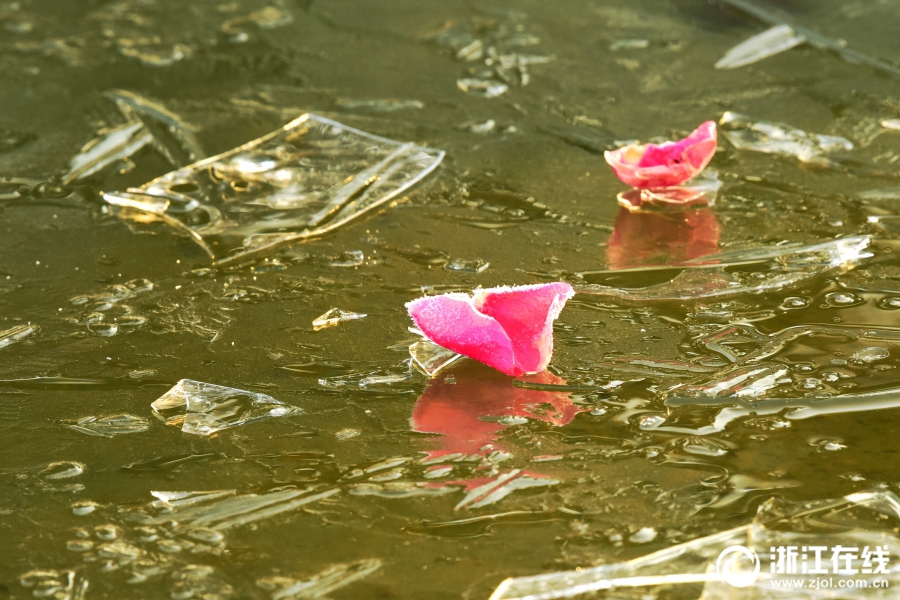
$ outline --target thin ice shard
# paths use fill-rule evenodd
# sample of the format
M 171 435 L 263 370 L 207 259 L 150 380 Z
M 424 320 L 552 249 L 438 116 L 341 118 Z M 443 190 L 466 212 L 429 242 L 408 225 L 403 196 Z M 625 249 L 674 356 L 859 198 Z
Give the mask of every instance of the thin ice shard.
M 754 401 L 747 401 L 735 396 L 711 397 L 703 398 L 696 396 L 692 397 L 674 396 L 668 398 L 665 403 L 672 413 L 682 414 L 681 407 L 686 411 L 701 409 L 705 407 L 724 406 L 714 416 L 711 424 L 693 428 L 667 424 L 668 419 L 646 424 L 643 429 L 699 435 L 707 435 L 723 431 L 728 425 L 738 419 L 749 416 L 783 415 L 787 420 L 800 420 L 819 416 L 892 409 L 900 407 L 900 388 L 892 388 L 871 393 L 839 395 L 825 398 L 770 398 Z
M 853 268 L 861 261 L 874 255 L 865 250 L 871 241 L 870 236 L 854 236 L 806 246 L 776 246 L 736 250 L 706 256 L 679 264 L 584 272 L 576 274 L 584 284 L 576 287 L 577 292 L 608 296 L 631 301 L 666 300 L 686 300 L 717 297 L 748 293 L 762 293 L 784 288 L 826 273 L 843 273 Z M 668 271 L 672 277 L 664 283 L 655 283 Z M 641 285 L 649 275 L 655 282 L 649 285 Z
M 13 344 L 31 335 L 39 329 L 37 325 L 28 324 L 26 325 L 18 325 L 2 331 L 0 331 L 0 348 L 3 348 Z
M 546 487 L 556 485 L 561 481 L 540 475 L 535 475 L 519 469 L 514 469 L 506 473 L 502 473 L 493 479 L 468 491 L 465 497 L 455 506 L 454 510 L 459 510 L 465 508 L 478 508 L 498 502 L 516 490 L 538 487 Z
M 313 320 L 312 324 L 315 331 L 338 325 L 339 323 L 347 321 L 365 318 L 368 315 L 346 311 L 336 308 L 332 308 L 322 315 Z
M 724 57 L 715 64 L 716 69 L 731 69 L 751 64 L 773 55 L 783 52 L 806 42 L 806 38 L 798 34 L 790 27 L 786 25 L 777 25 L 762 33 L 754 36 L 729 50 Z
M 443 158 L 444 152 L 376 136 L 312 114 L 306 114 L 269 134 L 225 153 L 209 158 L 162 176 L 140 187 L 103 195 L 108 203 L 119 208 L 122 217 L 161 220 L 189 235 L 207 251 L 217 264 L 224 264 L 267 252 L 281 244 L 323 235 L 400 195 L 435 169 Z M 169 204 L 163 212 L 141 210 L 141 201 L 147 199 L 165 199 Z
M 205 153 L 192 128 L 177 115 L 169 110 L 159 102 L 125 90 L 112 90 L 104 94 L 115 103 L 122 114 L 132 123 L 142 123 L 151 136 L 151 141 L 154 147 L 172 166 L 179 167 L 205 158 Z
M 100 417 L 91 416 L 80 419 L 74 423 L 64 424 L 69 428 L 89 435 L 112 438 L 117 435 L 146 431 L 149 427 L 147 419 L 126 413 L 122 413 Z
M 860 548 L 845 564 L 860 578 L 856 586 L 841 590 L 840 598 L 879 600 L 893 598 L 892 588 L 900 583 L 900 572 L 889 567 L 876 574 L 871 564 L 864 566 L 861 548 L 885 550 L 888 564 L 893 557 L 891 553 L 900 541 L 892 530 L 900 518 L 900 498 L 891 492 L 877 490 L 854 494 L 841 498 L 794 505 L 774 498 L 763 505 L 753 523 L 680 544 L 625 562 L 561 572 L 507 579 L 490 595 L 490 600 L 548 600 L 577 597 L 605 590 L 615 590 L 621 595 L 628 595 L 628 590 L 651 592 L 664 586 L 667 592 L 673 591 L 674 586 L 704 584 L 702 598 L 708 600 L 743 599 L 747 600 L 780 599 L 788 600 L 834 597 L 811 585 L 818 576 L 801 573 L 799 556 L 796 574 L 786 574 L 783 562 L 780 574 L 772 548 L 823 546 L 830 551 L 822 558 L 831 567 L 831 548 Z M 745 587 L 726 583 L 723 574 L 729 581 L 742 583 Z M 691 597 L 696 597 L 696 589 L 686 589 Z M 887 585 L 874 584 L 876 580 L 883 580 Z
M 460 359 L 463 356 L 436 344 L 427 339 L 423 339 L 409 346 L 409 351 L 414 365 L 429 377 L 434 377 L 441 371 Z
M 68 172 L 63 178 L 63 183 L 68 184 L 83 179 L 101 171 L 107 167 L 117 162 L 121 163 L 139 150 L 153 141 L 153 137 L 141 122 L 130 122 L 103 132 L 100 136 L 82 148 L 80 153 L 71 159 Z
M 765 122 L 755 122 L 747 116 L 729 111 L 724 114 L 720 120 L 723 135 L 738 149 L 797 157 L 801 162 L 828 165 L 833 163 L 823 155 L 831 152 L 852 150 L 854 146 L 850 141 L 843 137 L 809 133 L 781 124 Z
M 192 528 L 204 527 L 217 531 L 221 531 L 272 517 L 340 493 L 340 488 L 304 488 L 286 487 L 259 494 L 249 494 L 235 495 L 235 490 L 221 490 L 206 492 L 151 492 L 157 499 L 141 510 L 141 523 L 152 525 L 175 521 L 180 525 Z
M 257 581 L 257 586 L 272 593 L 272 600 L 304 600 L 318 598 L 323 598 L 331 592 L 364 578 L 380 569 L 383 563 L 378 559 L 368 559 L 346 564 L 332 565 L 309 579 L 301 580 L 281 576 L 264 578 Z
M 258 393 L 191 380 L 183 379 L 151 405 L 155 415 L 168 425 L 181 426 L 184 433 L 206 436 L 221 430 L 275 417 L 292 416 L 302 414 L 302 409 L 287 405 L 267 395 Z

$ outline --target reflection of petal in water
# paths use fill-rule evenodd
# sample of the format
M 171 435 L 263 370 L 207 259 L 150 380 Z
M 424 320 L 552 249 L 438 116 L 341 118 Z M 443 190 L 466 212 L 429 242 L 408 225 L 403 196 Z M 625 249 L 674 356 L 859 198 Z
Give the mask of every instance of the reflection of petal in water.
M 612 269 L 637 265 L 676 263 L 715 253 L 718 249 L 720 226 L 715 214 L 709 209 L 673 213 L 631 212 L 623 207 L 618 215 L 613 233 L 607 245 L 609 265 Z
M 413 431 L 446 435 L 441 441 L 442 451 L 473 453 L 494 441 L 505 426 L 497 417 L 516 416 L 536 419 L 555 425 L 566 425 L 582 410 L 570 402 L 569 392 L 554 392 L 522 389 L 513 386 L 509 378 L 490 373 L 483 369 L 478 369 L 478 377 L 468 376 L 461 370 L 457 373 L 458 383 L 450 384 L 437 379 L 431 380 L 414 408 L 411 420 Z M 565 381 L 545 371 L 523 379 L 537 383 L 564 385 Z

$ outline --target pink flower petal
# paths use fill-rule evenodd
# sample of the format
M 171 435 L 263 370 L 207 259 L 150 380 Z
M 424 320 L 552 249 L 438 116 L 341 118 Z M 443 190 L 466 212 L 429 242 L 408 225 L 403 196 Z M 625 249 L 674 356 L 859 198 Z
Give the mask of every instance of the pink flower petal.
M 446 348 L 484 363 L 506 374 L 515 376 L 542 371 L 549 364 L 553 349 L 552 322 L 557 318 L 565 303 L 574 293 L 569 283 L 558 283 L 511 287 L 502 287 L 475 291 L 472 297 L 462 294 L 452 294 L 418 299 L 406 304 L 409 313 L 417 325 L 430 340 Z
M 717 134 L 715 121 L 706 121 L 687 137 L 677 142 L 666 142 L 662 144 L 632 145 L 604 153 L 605 158 L 621 180 L 629 185 L 640 188 L 670 187 L 682 184 L 697 175 L 707 166 L 715 152 L 717 144 Z

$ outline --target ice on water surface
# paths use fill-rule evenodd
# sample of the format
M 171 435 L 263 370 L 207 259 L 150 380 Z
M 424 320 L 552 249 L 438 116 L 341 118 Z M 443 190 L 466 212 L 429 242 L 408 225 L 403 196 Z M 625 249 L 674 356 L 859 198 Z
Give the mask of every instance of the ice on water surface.
M 869 236 L 853 236 L 811 245 L 788 245 L 741 249 L 706 256 L 674 265 L 669 265 L 582 272 L 576 275 L 582 284 L 575 287 L 578 292 L 604 295 L 632 301 L 661 300 L 684 300 L 727 296 L 737 294 L 766 292 L 784 288 L 826 273 L 843 272 L 853 268 L 863 259 L 874 256 L 866 250 L 871 240 Z M 665 275 L 667 271 L 672 274 L 667 282 L 640 286 L 641 279 L 648 275 Z
M 69 428 L 90 435 L 101 437 L 113 437 L 117 435 L 146 431 L 149 427 L 147 419 L 126 413 L 101 417 L 91 416 L 80 419 L 74 423 L 64 424 Z
M 629 561 L 569 571 L 506 579 L 491 595 L 490 600 L 545 600 L 582 597 L 599 591 L 614 590 L 625 597 L 631 597 L 627 590 L 634 589 L 638 597 L 656 597 L 652 589 L 689 584 L 704 584 L 702 598 L 706 600 L 746 600 L 814 598 L 848 598 L 885 599 L 893 597 L 892 588 L 900 583 L 900 573 L 890 565 L 894 559 L 892 552 L 900 542 L 893 529 L 900 518 L 900 499 L 892 492 L 876 490 L 852 494 L 842 498 L 793 504 L 773 498 L 761 506 L 754 522 L 680 544 Z M 832 548 L 857 549 L 856 553 L 840 561 L 840 568 L 852 570 L 855 577 L 868 584 L 842 588 L 839 597 L 833 591 L 808 585 L 817 575 L 801 573 L 801 559 L 798 555 L 796 570 L 776 562 L 773 548 L 825 546 L 820 567 L 832 574 Z M 887 546 L 887 567 L 871 558 L 876 549 L 881 550 Z M 733 581 L 751 583 L 744 587 L 727 584 L 722 575 Z M 870 552 L 869 564 L 865 564 L 864 547 Z M 888 586 L 874 585 L 876 579 L 885 581 Z M 754 573 L 754 552 L 759 570 Z M 814 565 L 811 553 L 808 565 Z
M 721 59 L 714 65 L 719 69 L 731 69 L 751 64 L 768 57 L 782 52 L 804 43 L 806 38 L 798 34 L 789 26 L 781 24 L 771 28 L 746 40 L 733 48 Z
M 719 119 L 723 134 L 737 149 L 797 157 L 801 162 L 816 162 L 824 164 L 831 164 L 824 155 L 831 152 L 852 150 L 854 146 L 852 142 L 843 137 L 809 133 L 786 125 L 766 122 L 755 122 L 748 116 L 728 111 Z
M 2 331 L 0 331 L 0 349 L 11 345 L 33 334 L 38 329 L 37 325 L 28 324 L 26 325 L 17 325 Z
M 426 339 L 423 339 L 410 345 L 409 350 L 414 366 L 422 371 L 429 377 L 435 377 L 441 371 L 460 359 L 463 356 Z
M 332 308 L 322 315 L 313 320 L 312 324 L 315 331 L 338 325 L 342 322 L 361 319 L 366 317 L 366 314 L 350 312 L 336 308 Z
M 154 414 L 168 425 L 181 426 L 184 433 L 207 436 L 219 431 L 271 418 L 298 415 L 304 413 L 302 409 L 284 404 L 268 395 L 196 381 L 183 379 L 165 394 L 151 404 Z
M 125 217 L 161 220 L 190 236 L 219 264 L 225 264 L 243 257 L 264 253 L 281 244 L 325 234 L 399 195 L 433 171 L 443 158 L 444 152 L 376 136 L 312 114 L 305 114 L 276 131 L 225 153 L 195 163 L 162 176 L 138 188 L 104 194 L 104 199 Z

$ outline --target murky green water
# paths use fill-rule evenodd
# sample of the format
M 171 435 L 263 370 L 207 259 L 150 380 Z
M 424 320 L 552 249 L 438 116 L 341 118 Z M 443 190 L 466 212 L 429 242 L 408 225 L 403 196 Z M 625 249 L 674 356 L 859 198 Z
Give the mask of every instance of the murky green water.
M 138 186 L 173 169 L 148 146 L 133 156 L 134 168 L 95 177 L 71 196 L 0 198 L 0 330 L 31 324 L 38 329 L 0 350 L 0 598 L 30 598 L 54 586 L 23 587 L 18 579 L 31 570 L 73 571 L 89 598 L 265 598 L 336 565 L 354 563 L 360 578 L 311 598 L 486 598 L 503 578 L 624 560 L 750 521 L 761 502 L 776 494 L 792 501 L 831 498 L 881 485 L 897 491 L 896 408 L 792 418 L 788 409 L 742 415 L 706 436 L 689 432 L 712 422 L 722 405 L 677 407 L 663 403 L 673 385 L 703 385 L 775 338 L 772 352 L 753 362 L 779 374 L 753 400 L 863 394 L 897 387 L 900 275 L 895 230 L 868 217 L 897 214 L 897 194 L 859 194 L 895 186 L 900 134 L 880 128 L 880 120 L 900 117 L 899 82 L 806 45 L 735 71 L 711 68 L 730 47 L 765 28 L 701 0 L 561 2 L 364 2 L 351 0 L 66 2 L 28 0 L 1 5 L 0 175 L 42 181 L 65 172 L 69 159 L 102 128 L 123 122 L 104 92 L 120 88 L 157 100 L 192 126 L 208 155 L 225 152 L 310 111 L 371 133 L 447 151 L 440 168 L 394 202 L 320 239 L 280 248 L 257 260 L 214 270 L 199 245 L 162 227 L 133 229 L 106 209 L 98 193 Z M 833 269 L 782 290 L 695 300 L 635 302 L 579 293 L 557 321 L 553 370 L 539 382 L 575 386 L 573 391 L 521 389 L 484 366 L 463 360 L 430 381 L 419 373 L 387 383 L 358 384 L 365 377 L 409 374 L 407 346 L 415 341 L 403 304 L 421 294 L 576 278 L 579 272 L 689 259 L 713 252 L 794 242 L 812 244 L 855 235 L 873 235 L 869 257 L 850 270 Z M 713 164 L 724 184 L 714 208 L 675 215 L 632 215 L 616 204 L 621 185 L 598 152 L 613 140 L 677 137 L 729 110 L 816 133 L 848 137 L 855 145 L 835 169 L 814 168 L 789 157 L 739 151 L 723 139 Z M 153 418 L 150 404 L 183 378 L 262 393 L 306 411 L 199 437 Z M 778 2 L 801 23 L 886 61 L 897 59 L 897 2 Z M 153 493 L 218 491 L 238 496 L 281 494 L 277 511 L 234 522 L 197 514 L 168 519 Z M 86 417 L 122 414 L 146 418 L 147 430 L 103 438 L 65 427 Z M 551 59 L 502 72 L 455 53 L 477 39 L 504 52 Z M 311 321 L 334 307 L 368 316 L 315 332 Z M 509 88 L 494 99 L 461 90 L 457 80 L 485 78 Z M 501 499 L 466 492 L 508 475 L 520 486 Z M 97 310 L 120 325 L 114 331 L 91 320 Z M 672 276 L 655 272 L 637 278 L 647 286 Z M 735 327 L 721 347 L 706 342 Z M 817 325 L 793 337 L 786 328 Z M 672 597 L 697 598 L 699 587 Z

